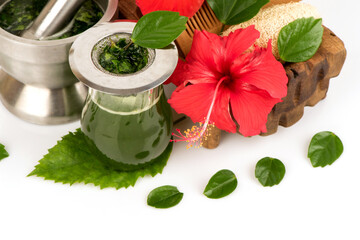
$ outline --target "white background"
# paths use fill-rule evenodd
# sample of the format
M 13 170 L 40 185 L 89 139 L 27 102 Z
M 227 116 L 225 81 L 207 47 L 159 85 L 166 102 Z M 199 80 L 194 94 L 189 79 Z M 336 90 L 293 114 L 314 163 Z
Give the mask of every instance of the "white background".
M 345 43 L 348 53 L 346 63 L 339 77 L 331 80 L 330 87 L 327 98 L 314 107 L 306 109 L 304 116 L 298 123 L 287 129 L 280 127 L 278 132 L 273 136 L 245 138 L 237 135 L 224 134 L 220 145 L 216 150 L 198 149 L 185 150 L 185 144 L 176 144 L 164 173 L 153 178 L 147 177 L 139 180 L 134 188 L 117 190 L 111 189 L 102 190 L 91 185 L 78 184 L 71 186 L 44 180 L 37 177 L 26 177 L 47 151 L 64 135 L 80 126 L 80 122 L 64 125 L 47 127 L 30 124 L 16 118 L 0 104 L 0 142 L 4 144 L 11 156 L 0 162 L 0 240 L 25 239 L 54 240 L 61 239 L 237 239 L 360 239 L 360 179 L 359 139 L 360 101 L 360 81 L 358 72 L 360 65 L 360 22 L 358 1 L 307 0 L 319 9 L 323 17 L 324 24 L 338 35 Z M 307 158 L 307 147 L 313 135 L 324 130 L 334 131 L 344 142 L 344 152 L 340 159 L 331 166 L 324 168 L 313 168 Z M 254 177 L 254 168 L 257 161 L 266 156 L 280 158 L 286 166 L 286 174 L 280 185 L 270 188 L 263 188 Z M 236 190 L 226 198 L 215 200 L 208 199 L 202 193 L 210 177 L 216 172 L 224 168 L 232 170 L 237 176 L 239 184 Z M 185 195 L 179 206 L 165 210 L 154 209 L 146 205 L 147 195 L 152 189 L 162 185 L 176 185 Z

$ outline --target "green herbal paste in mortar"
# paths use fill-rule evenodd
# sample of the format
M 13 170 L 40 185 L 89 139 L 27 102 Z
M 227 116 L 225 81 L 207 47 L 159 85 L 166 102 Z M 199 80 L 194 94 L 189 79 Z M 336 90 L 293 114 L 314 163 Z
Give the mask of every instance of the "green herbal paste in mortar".
M 0 6 L 0 27 L 9 32 L 15 35 L 21 35 L 22 31 L 28 28 L 40 13 L 45 6 L 49 0 L 12 0 Z M 103 12 L 99 6 L 92 0 L 87 0 L 82 6 L 76 14 L 72 25 L 67 31 L 53 39 L 60 39 L 65 38 L 76 35 L 84 31 L 93 26 L 100 20 L 103 15 Z

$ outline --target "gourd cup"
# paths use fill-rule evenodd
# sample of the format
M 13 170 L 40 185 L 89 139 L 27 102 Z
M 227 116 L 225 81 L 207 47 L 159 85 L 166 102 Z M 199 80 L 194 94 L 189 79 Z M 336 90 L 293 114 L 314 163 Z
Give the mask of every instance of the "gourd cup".
M 96 156 L 107 164 L 116 169 L 128 171 L 141 168 L 154 161 L 164 152 L 170 141 L 172 129 L 172 111 L 167 101 L 161 84 L 167 80 L 175 69 L 178 59 L 178 52 L 174 42 L 163 49 L 147 49 L 148 54 L 147 63 L 143 68 L 133 73 L 113 73 L 102 67 L 99 61 L 100 56 L 107 47 L 120 41 L 125 41 L 129 42 L 135 23 L 131 22 L 118 22 L 114 23 L 104 23 L 89 30 L 75 41 L 70 51 L 70 65 L 73 72 L 80 81 L 89 87 L 89 91 L 81 119 L 81 127 L 88 143 Z

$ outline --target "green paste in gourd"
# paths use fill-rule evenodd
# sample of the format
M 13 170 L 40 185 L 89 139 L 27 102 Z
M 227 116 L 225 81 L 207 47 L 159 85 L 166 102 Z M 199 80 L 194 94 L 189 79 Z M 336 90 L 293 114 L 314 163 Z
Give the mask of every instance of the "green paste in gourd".
M 130 170 L 137 169 L 151 163 L 164 152 L 169 143 L 172 127 L 172 114 L 170 106 L 167 102 L 164 92 L 162 93 L 158 101 L 148 109 L 130 114 L 126 114 L 110 112 L 101 107 L 89 97 L 81 120 L 82 130 L 86 137 L 87 142 L 91 147 L 93 154 L 105 163 L 119 170 Z
M 29 27 L 31 23 L 35 20 L 45 6 L 49 0 L 12 0 L 0 6 L 0 27 L 5 30 L 15 35 L 20 36 L 22 32 Z M 53 39 L 61 39 L 76 35 L 82 32 L 95 25 L 103 16 L 103 12 L 99 6 L 92 0 L 87 0 L 81 7 L 76 14 L 74 18 L 73 24 L 70 29 L 59 36 Z
M 99 63 L 103 68 L 109 72 L 117 74 L 127 74 L 134 73 L 140 70 L 146 66 L 148 62 L 148 51 L 147 49 L 132 43 L 133 44 L 129 45 L 125 38 L 123 38 L 116 42 L 112 42 L 110 46 L 104 47 L 103 51 L 99 57 Z

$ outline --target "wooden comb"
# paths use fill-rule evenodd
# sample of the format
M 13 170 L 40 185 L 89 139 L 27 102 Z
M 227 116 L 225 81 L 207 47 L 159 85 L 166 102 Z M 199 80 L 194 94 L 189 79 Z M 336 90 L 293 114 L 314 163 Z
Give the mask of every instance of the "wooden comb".
M 195 30 L 205 30 L 209 32 L 218 34 L 221 30 L 222 24 L 217 18 L 215 14 L 210 7 L 206 0 L 200 9 L 193 17 L 189 19 L 186 25 L 186 30 L 177 38 L 176 43 L 178 47 L 180 56 L 184 58 L 190 51 L 192 43 Z

